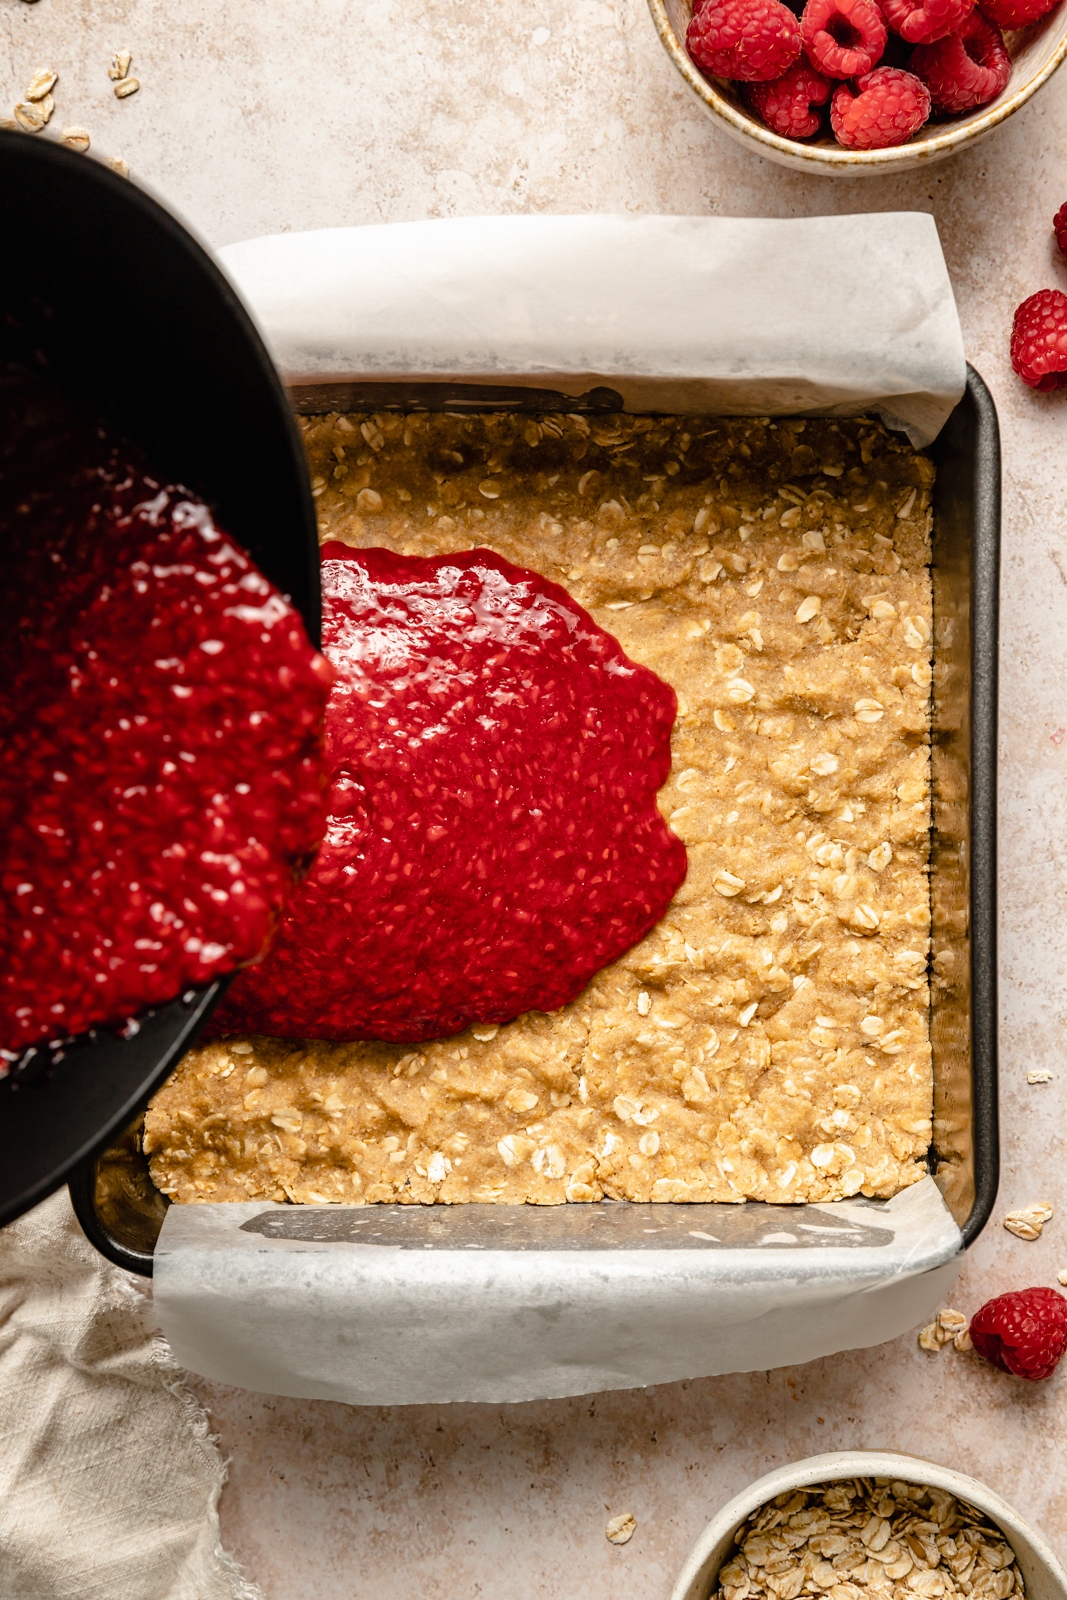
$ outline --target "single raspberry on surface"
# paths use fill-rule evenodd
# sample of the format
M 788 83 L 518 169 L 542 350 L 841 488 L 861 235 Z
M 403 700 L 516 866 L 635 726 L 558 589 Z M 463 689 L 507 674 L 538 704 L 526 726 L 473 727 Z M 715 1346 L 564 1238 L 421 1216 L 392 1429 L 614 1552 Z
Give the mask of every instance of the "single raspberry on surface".
M 1001 1295 L 987 1302 L 970 1321 L 970 1333 L 974 1348 L 983 1358 L 1001 1370 L 1028 1380 L 1039 1380 L 1050 1376 L 1067 1348 L 1067 1297 L 1050 1288 L 1035 1287 Z
M 747 82 L 772 80 L 781 76 L 799 56 L 801 48 L 800 26 L 796 17 L 780 0 L 703 0 L 693 15 L 687 31 L 686 42 L 689 56 L 701 70 L 709 75 Z
M 803 45 L 813 66 L 828 77 L 839 79 L 857 77 L 869 72 L 882 57 L 888 37 L 884 19 L 875 0 L 808 0 L 800 23 Z
M 939 111 L 962 112 L 988 103 L 1003 91 L 1010 77 L 1011 63 L 1001 32 L 978 11 L 974 9 L 957 31 L 932 43 L 918 45 L 912 55 L 909 69 L 929 87 L 932 104 Z
M 1067 201 L 1057 212 L 1053 220 L 1053 231 L 1060 250 L 1067 256 Z
M 748 98 L 752 107 L 767 126 L 784 137 L 799 140 L 810 137 L 819 131 L 822 119 L 814 107 L 827 104 L 833 87 L 831 81 L 815 71 L 806 61 L 800 60 L 779 78 L 768 82 L 751 85 L 748 90 Z
M 1041 391 L 1050 391 L 1067 385 L 1067 293 L 1052 289 L 1039 291 L 1022 302 L 1015 312 L 1010 347 L 1012 368 L 1028 386 Z
M 1042 18 L 1055 6 L 1058 0 L 982 0 L 982 9 L 988 18 L 1003 30 L 1011 30 L 1021 28 Z
M 930 94 L 925 85 L 911 73 L 897 68 L 881 67 L 859 78 L 857 82 L 858 94 L 854 95 L 849 87 L 843 84 L 835 91 L 831 105 L 831 124 L 837 140 L 848 148 L 868 150 L 891 147 L 905 143 L 926 121 L 930 112 Z
M 888 25 L 907 42 L 913 44 L 928 43 L 945 37 L 956 31 L 973 11 L 975 0 L 882 0 L 882 9 Z

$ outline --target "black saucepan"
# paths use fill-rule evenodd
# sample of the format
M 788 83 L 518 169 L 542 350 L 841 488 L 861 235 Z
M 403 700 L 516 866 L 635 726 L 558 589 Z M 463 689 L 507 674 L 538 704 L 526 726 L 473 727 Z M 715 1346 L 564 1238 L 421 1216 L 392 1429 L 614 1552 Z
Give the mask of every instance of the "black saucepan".
M 248 312 L 210 255 L 158 201 L 108 167 L 39 137 L 0 131 L 0 209 L 6 245 L 0 256 L 0 355 L 25 359 L 85 410 L 106 421 L 140 447 L 156 470 L 200 494 L 268 576 L 300 609 L 313 642 L 319 640 L 320 598 L 315 516 L 301 443 L 285 392 Z M 6 1223 L 49 1194 L 106 1147 L 142 1107 L 192 1042 L 226 986 L 224 982 L 193 990 L 142 1016 L 125 1036 L 98 1029 L 51 1055 L 43 1053 L 0 1082 L 0 1224 Z

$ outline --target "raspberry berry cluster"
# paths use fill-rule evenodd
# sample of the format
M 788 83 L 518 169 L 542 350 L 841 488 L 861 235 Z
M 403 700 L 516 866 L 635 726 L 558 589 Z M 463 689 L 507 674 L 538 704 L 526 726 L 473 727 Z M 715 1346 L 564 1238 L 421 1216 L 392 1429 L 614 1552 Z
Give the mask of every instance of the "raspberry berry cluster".
M 806 0 L 799 15 L 783 0 L 695 0 L 686 40 L 690 58 L 707 75 L 741 83 L 749 106 L 775 133 L 800 141 L 822 132 L 826 114 L 836 141 L 848 148 L 869 150 L 904 144 L 933 114 L 949 115 L 974 110 L 998 96 L 1008 83 L 1012 65 L 1001 30 L 1019 28 L 1044 16 L 1057 0 L 981 0 L 980 10 L 975 0 Z
M 1057 289 L 1044 289 L 1030 296 L 1019 305 L 1015 312 L 1010 345 L 1011 362 L 1014 370 L 1028 386 L 1043 392 L 1067 387 L 1067 295 Z M 1060 250 L 1067 257 L 1067 202 L 1058 211 L 1053 220 L 1053 233 Z

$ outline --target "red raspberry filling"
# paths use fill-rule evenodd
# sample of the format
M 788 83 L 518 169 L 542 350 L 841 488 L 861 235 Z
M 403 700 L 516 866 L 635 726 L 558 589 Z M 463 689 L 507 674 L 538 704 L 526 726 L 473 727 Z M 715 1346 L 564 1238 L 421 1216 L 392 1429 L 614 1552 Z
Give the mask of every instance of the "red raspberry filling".
M 779 0 L 704 0 L 693 15 L 687 31 L 686 42 L 689 56 L 701 70 L 709 75 L 747 82 L 777 79 L 798 58 L 801 48 L 800 26 L 793 12 Z
M 969 1331 L 975 1350 L 986 1360 L 1001 1370 L 1033 1382 L 1051 1376 L 1067 1348 L 1067 1298 L 1052 1288 L 1035 1287 L 1002 1295 L 986 1303 L 971 1320 Z
M 331 672 L 309 645 L 299 617 L 193 496 L 151 478 L 98 432 L 70 433 L 40 402 L 15 389 L 20 415 L 0 452 L 0 539 L 5 549 L 0 720 L 0 1061 L 5 1071 L 24 1049 L 128 1018 L 262 955 L 296 872 L 305 870 L 322 831 L 321 724 Z M 49 433 L 42 456 L 27 420 L 34 418 Z M 47 477 L 26 468 L 36 462 L 51 467 Z
M 551 1012 L 576 997 L 596 971 L 631 948 L 659 921 L 686 874 L 686 851 L 658 814 L 655 794 L 668 775 L 676 696 L 654 673 L 629 661 L 620 647 L 563 589 L 485 549 L 428 559 L 330 543 L 323 547 L 324 648 L 338 674 L 327 712 L 327 757 L 332 774 L 327 835 L 314 868 L 290 901 L 269 958 L 238 976 L 215 1017 L 214 1030 L 344 1040 L 364 1038 L 414 1043 L 458 1032 L 473 1023 L 501 1024 L 532 1008 Z
M 909 67 L 929 88 L 933 107 L 943 112 L 962 112 L 986 104 L 1000 94 L 1007 85 L 1011 71 L 1011 62 L 1000 31 L 975 9 L 958 31 L 933 43 L 916 46 Z
M 881 0 L 882 11 L 889 26 L 907 42 L 912 44 L 929 43 L 943 38 L 956 31 L 973 11 L 975 0 Z
M 887 43 L 887 30 L 880 10 L 873 0 L 808 0 L 801 18 L 801 36 L 806 53 L 815 69 L 829 78 L 841 79 L 861 76 L 869 72 L 881 58 Z
M 1010 347 L 1011 362 L 1014 370 L 1027 385 L 1041 391 L 1050 391 L 1067 386 L 1067 295 L 1058 290 L 1043 290 L 1027 298 L 1015 311 Z
M 819 132 L 822 125 L 822 117 L 811 108 L 828 103 L 833 84 L 804 61 L 798 61 L 781 77 L 767 83 L 750 85 L 748 89 L 749 103 L 767 126 L 782 136 L 798 140 L 810 137 Z
M 907 141 L 928 119 L 931 104 L 929 92 L 924 84 L 910 73 L 896 68 L 882 67 L 860 78 L 857 83 L 858 94 L 853 95 L 848 86 L 842 85 L 835 91 L 831 105 L 831 122 L 835 134 L 841 145 L 856 149 L 876 149 L 897 146 Z
M 982 0 L 982 9 L 987 18 L 1003 30 L 1012 30 L 1021 28 L 1039 20 L 1048 14 L 1057 4 L 1059 0 Z

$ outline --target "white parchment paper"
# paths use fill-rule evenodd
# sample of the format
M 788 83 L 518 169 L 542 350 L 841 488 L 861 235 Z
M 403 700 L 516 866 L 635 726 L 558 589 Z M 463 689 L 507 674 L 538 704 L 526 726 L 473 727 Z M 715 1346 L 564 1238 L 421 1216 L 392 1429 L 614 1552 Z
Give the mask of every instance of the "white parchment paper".
M 171 1206 L 155 1254 L 154 1304 L 178 1361 L 211 1379 L 274 1393 L 368 1404 L 525 1400 L 639 1386 L 732 1371 L 761 1370 L 884 1341 L 932 1316 L 960 1270 L 960 1234 L 931 1179 L 884 1203 L 838 1202 L 822 1207 L 615 1204 L 561 1207 L 299 1207 L 247 1203 Z
M 740 414 L 880 414 L 920 446 L 932 441 L 964 390 L 965 362 L 957 312 L 934 221 L 924 213 L 885 213 L 803 219 L 625 216 L 463 218 L 274 235 L 236 244 L 221 252 L 224 266 L 258 319 L 286 381 L 294 385 L 397 382 L 529 383 L 573 397 L 601 387 L 617 393 L 626 409 Z
M 300 1207 L 246 1204 L 171 1207 L 156 1252 L 155 1300 L 164 1330 L 182 1364 L 216 1380 L 281 1394 L 379 1404 L 552 1397 L 788 1364 L 887 1340 L 930 1316 L 959 1272 L 961 1234 L 929 1178 L 883 1205 L 851 1200 L 820 1207 L 610 1204 L 559 1207 Z M 340 386 L 321 408 L 345 404 L 362 385 L 425 385 L 535 387 L 574 397 L 609 388 L 628 409 L 748 414 L 880 413 L 920 446 L 934 438 L 965 389 L 965 367 L 958 318 L 934 223 L 926 214 L 895 214 L 795 220 L 653 217 L 505 217 L 332 230 L 259 239 L 223 251 L 224 264 L 259 320 L 286 380 L 298 389 Z

